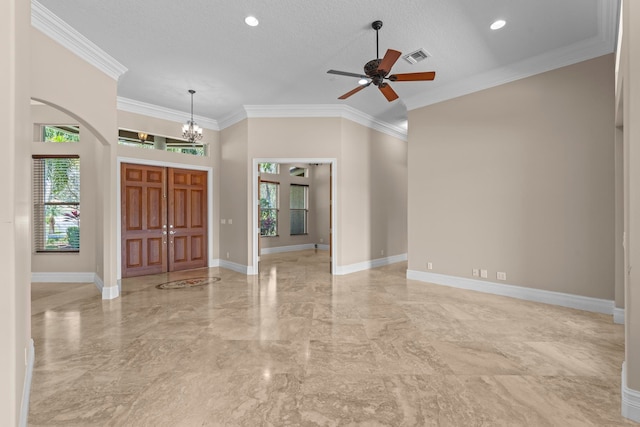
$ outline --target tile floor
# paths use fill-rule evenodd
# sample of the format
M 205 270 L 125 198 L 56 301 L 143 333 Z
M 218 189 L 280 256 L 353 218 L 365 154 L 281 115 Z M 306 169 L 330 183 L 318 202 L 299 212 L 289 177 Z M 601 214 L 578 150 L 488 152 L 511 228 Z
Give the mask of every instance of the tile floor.
M 607 316 L 405 280 L 406 262 L 350 275 L 330 277 L 328 253 L 311 251 L 262 256 L 261 274 L 255 278 L 216 268 L 123 280 L 122 298 L 103 302 L 93 284 L 32 284 L 32 330 L 36 353 L 29 422 L 33 426 L 474 426 L 608 426 L 637 425 L 620 417 L 620 372 L 624 354 L 623 328 Z M 155 285 L 173 280 L 217 275 L 221 280 L 208 286 L 174 290 L 158 290 Z

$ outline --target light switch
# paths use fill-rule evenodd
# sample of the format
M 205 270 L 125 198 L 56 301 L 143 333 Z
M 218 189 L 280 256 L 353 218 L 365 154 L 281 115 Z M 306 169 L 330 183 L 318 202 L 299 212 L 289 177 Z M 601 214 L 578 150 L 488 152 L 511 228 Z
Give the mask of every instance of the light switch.
M 229 219 L 228 222 L 229 225 L 233 224 L 232 223 L 232 219 Z
M 221 224 L 226 224 L 226 219 L 221 219 Z

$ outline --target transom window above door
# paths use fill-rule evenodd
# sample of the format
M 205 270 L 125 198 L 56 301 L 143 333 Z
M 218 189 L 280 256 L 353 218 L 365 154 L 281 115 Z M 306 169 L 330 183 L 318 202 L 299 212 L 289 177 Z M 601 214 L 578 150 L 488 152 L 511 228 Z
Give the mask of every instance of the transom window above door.
M 191 143 L 185 140 L 157 135 L 153 135 L 145 132 L 119 129 L 118 144 L 126 146 L 147 149 L 153 149 L 198 156 L 207 156 L 207 144 L 202 142 Z

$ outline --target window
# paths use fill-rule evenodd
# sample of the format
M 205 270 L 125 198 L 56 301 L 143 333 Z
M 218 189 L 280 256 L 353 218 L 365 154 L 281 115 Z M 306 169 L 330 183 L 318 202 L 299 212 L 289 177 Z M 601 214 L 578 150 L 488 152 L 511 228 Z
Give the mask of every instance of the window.
M 138 148 L 164 150 L 164 151 L 201 156 L 207 156 L 206 147 L 202 142 L 190 143 L 188 141 L 145 133 L 119 129 L 119 133 L 118 144 Z
M 78 155 L 62 156 L 40 156 L 34 155 L 33 159 L 34 247 L 36 252 L 78 252 L 80 248 L 80 161 Z
M 290 235 L 300 235 L 307 234 L 308 201 L 308 186 L 305 185 L 291 184 L 290 189 Z
M 259 163 L 259 172 L 262 173 L 275 174 L 279 174 L 279 164 L 277 163 Z
M 260 226 L 261 236 L 268 237 L 278 236 L 278 203 L 279 183 L 263 181 L 260 184 Z
M 79 142 L 79 127 L 71 125 L 41 125 L 42 133 L 42 141 L 47 142 Z
M 294 166 L 289 168 L 289 172 L 291 176 L 304 177 L 308 177 L 308 169 L 306 168 Z

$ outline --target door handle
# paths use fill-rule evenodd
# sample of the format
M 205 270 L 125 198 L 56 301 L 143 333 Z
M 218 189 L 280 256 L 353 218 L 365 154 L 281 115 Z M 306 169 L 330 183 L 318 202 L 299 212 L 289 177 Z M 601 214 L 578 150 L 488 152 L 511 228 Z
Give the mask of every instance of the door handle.
M 172 235 L 176 234 L 176 231 L 172 230 L 168 232 L 170 233 L 168 234 Z

